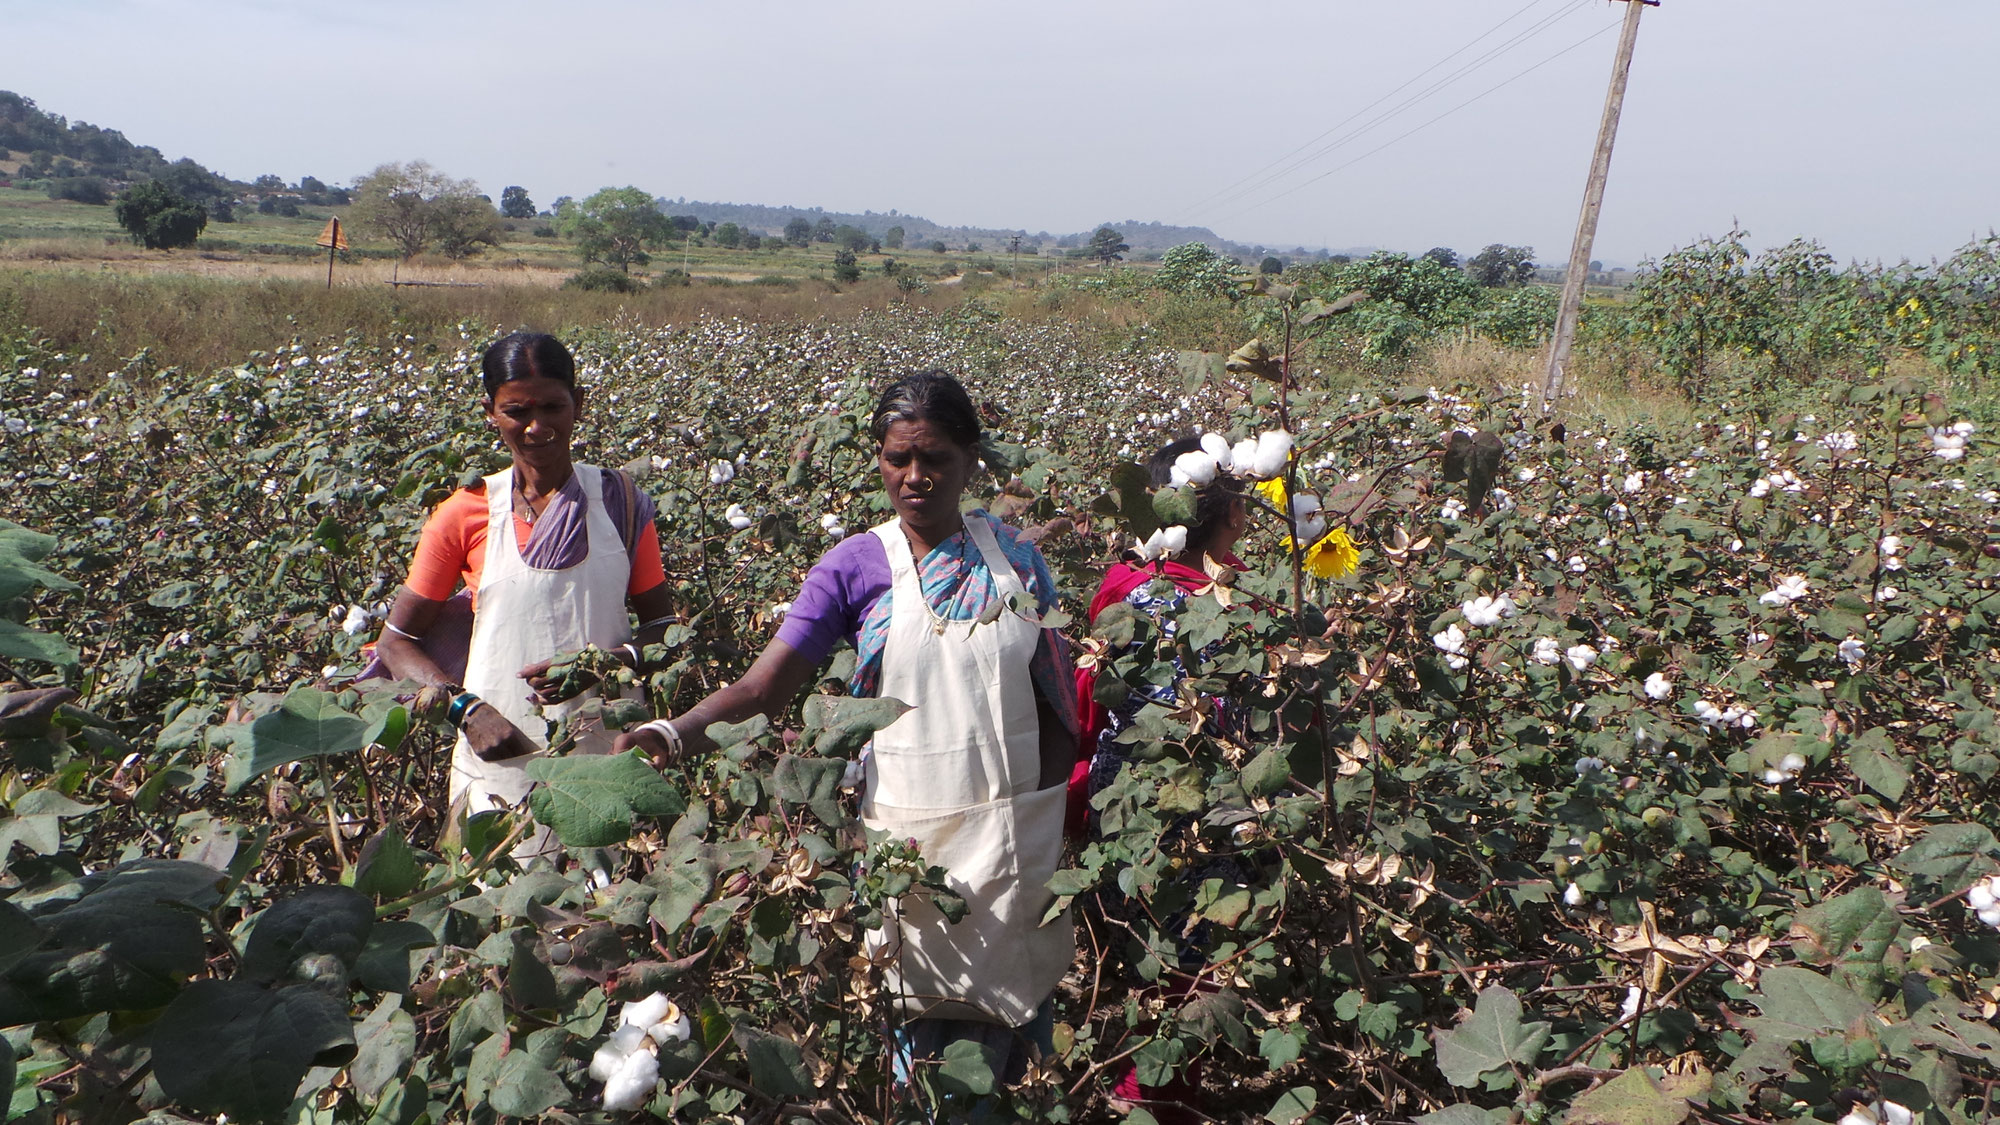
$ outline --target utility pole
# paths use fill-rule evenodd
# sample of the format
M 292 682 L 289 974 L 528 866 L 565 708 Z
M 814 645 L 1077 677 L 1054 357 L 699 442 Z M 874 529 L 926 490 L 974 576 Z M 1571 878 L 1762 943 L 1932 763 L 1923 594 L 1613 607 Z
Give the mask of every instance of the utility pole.
M 1565 389 L 1566 368 L 1580 317 L 1580 312 L 1592 251 L 1641 17 L 1646 6 L 1657 6 L 1661 0 L 1624 0 L 1628 5 L 1602 117 L 1599 134 L 1565 280 L 1558 321 L 1550 348 L 1544 383 L 1544 413 L 1551 409 Z

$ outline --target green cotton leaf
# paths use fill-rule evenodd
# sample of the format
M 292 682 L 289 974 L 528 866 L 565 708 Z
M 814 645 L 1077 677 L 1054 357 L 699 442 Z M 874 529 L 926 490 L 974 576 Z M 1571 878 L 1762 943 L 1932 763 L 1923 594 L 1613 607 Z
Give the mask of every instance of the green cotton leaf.
M 1273 1072 L 1281 1070 L 1298 1060 L 1302 1055 L 1306 1040 L 1306 1031 L 1301 1027 L 1295 1025 L 1287 1028 L 1267 1028 L 1259 1037 L 1258 1054 L 1264 1059 L 1269 1070 Z
M 1994 1068 L 2000 1068 L 2000 1029 L 1979 1018 L 1977 1011 L 1963 1005 L 1955 1005 L 1960 1010 L 1953 1012 L 1941 1003 L 1928 1006 L 1913 1019 L 1917 1029 L 1914 1039 L 1915 1045 L 1931 1047 Z
M 818 694 L 810 697 L 803 706 L 803 719 L 808 737 L 817 734 L 812 748 L 819 757 L 829 759 L 848 759 L 854 757 L 876 732 L 891 725 L 913 708 L 897 699 L 883 697 L 863 698 Z
M 184 980 L 202 971 L 207 961 L 200 916 L 218 902 L 227 876 L 219 870 L 183 861 L 150 859 L 127 862 L 36 897 L 18 896 L 12 902 L 35 918 L 45 931 L 43 942 L 0 976 L 0 1028 L 102 1012 L 158 1008 L 172 1001 Z
M 936 1073 L 937 1086 L 945 1093 L 966 1096 L 984 1096 L 993 1093 L 996 1085 L 996 1054 L 983 1044 L 970 1040 L 960 1039 L 949 1044 L 945 1049 Z
M 840 785 L 846 773 L 847 761 L 841 758 L 801 757 L 789 754 L 779 755 L 771 774 L 770 790 L 777 799 L 792 805 L 809 807 L 820 820 L 831 827 L 843 826 L 847 818 L 839 803 Z
M 1859 781 L 1891 802 L 1901 802 L 1910 782 L 1909 770 L 1900 759 L 1900 755 L 1883 729 L 1875 728 L 1851 743 L 1846 752 L 1846 763 Z
M 55 551 L 60 544 L 55 537 L 30 530 L 10 521 L 0 520 L 0 603 L 11 602 L 38 588 L 54 591 L 72 591 L 79 588 L 76 584 L 37 564 Z
M 385 997 L 369 1017 L 355 1028 L 357 1053 L 349 1068 L 350 1079 L 365 1101 L 374 1102 L 387 1087 L 405 1073 L 415 1054 L 417 1038 L 414 1020 L 401 1006 L 403 996 L 392 994 Z
M 1220 1037 L 1239 1050 L 1248 1050 L 1248 1033 L 1243 1021 L 1246 1008 L 1243 999 L 1227 988 L 1198 995 L 1181 1007 L 1179 1014 L 1181 1024 L 1196 1033 L 1204 1044 L 1212 1044 Z
M 721 863 L 705 849 L 676 862 L 658 864 L 646 877 L 646 883 L 659 891 L 649 909 L 650 916 L 670 937 L 678 934 L 707 900 L 721 871 Z
M 1317 1104 L 1318 1092 L 1315 1088 L 1302 1086 L 1292 1088 L 1283 1093 L 1266 1114 L 1264 1120 L 1272 1125 L 1291 1125 L 1310 1115 Z
M 368 943 L 356 963 L 354 973 L 356 983 L 367 990 L 389 993 L 408 992 L 414 978 L 413 949 L 437 945 L 437 938 L 424 924 L 408 921 L 390 921 L 376 924 L 370 932 Z
M 1275 795 L 1290 783 L 1292 772 L 1289 755 L 1284 747 L 1272 746 L 1261 751 L 1242 768 L 1241 777 L 1245 792 L 1254 797 L 1269 797 Z
M 1501 1088 L 1513 1086 L 1513 1069 L 1531 1070 L 1540 1051 L 1550 1038 L 1550 1025 L 1544 1022 L 1523 1023 L 1520 998 L 1504 987 L 1490 986 L 1479 994 L 1473 1014 L 1454 1029 L 1434 1031 L 1438 1068 L 1455 1087 L 1472 1088 L 1479 1085 L 1482 1076 L 1494 1072 L 1506 1072 L 1507 1081 Z
M 399 830 L 392 823 L 377 831 L 363 847 L 356 864 L 354 890 L 378 900 L 393 900 L 410 894 L 422 881 L 422 868 L 414 852 Z
M 2000 843 L 1988 828 L 1971 822 L 1933 826 L 1916 842 L 1897 855 L 1891 862 L 1893 867 L 1925 880 L 1929 884 L 1951 891 L 1962 889 L 1976 876 L 1986 874 L 1992 866 L 1996 855 L 2000 855 Z
M 291 1104 L 306 1073 L 314 1067 L 345 1067 L 356 1055 L 356 1043 L 344 1003 L 313 985 L 296 985 L 273 992 L 242 980 L 197 980 L 186 987 L 151 1028 L 154 1073 L 166 1095 L 184 1108 L 257 1120 L 275 1117 Z
M 175 581 L 151 593 L 145 603 L 156 608 L 171 609 L 185 608 L 203 597 L 203 588 L 199 584 L 188 581 Z
M 1600 1086 L 1577 1097 L 1572 1103 L 1564 1125 L 1678 1125 L 1687 1118 L 1690 1108 L 1687 1100 L 1668 1094 L 1645 1067 L 1639 1065 L 1628 1070 Z
M 1879 888 L 1866 886 L 1816 905 L 1798 914 L 1792 922 L 1793 952 L 1803 961 L 1814 964 L 1834 964 L 1863 974 L 1867 980 L 1879 980 L 1886 953 L 1903 924 L 1895 905 Z
M 746 1058 L 752 1085 L 762 1093 L 773 1096 L 809 1096 L 813 1090 L 799 1046 L 790 1040 L 738 1023 L 732 1031 L 735 1042 Z
M 1749 997 L 1763 1014 L 1742 1021 L 1753 1040 L 1752 1047 L 1737 1058 L 1731 1073 L 1753 1083 L 1763 1076 L 1788 1073 L 1791 1069 L 1790 1048 L 1797 1042 L 1814 1039 L 1826 1032 L 1843 1030 L 1876 1010 L 1872 1001 L 1850 990 L 1846 985 L 1804 968 L 1780 965 L 1761 974 L 1759 994 Z
M 1416 1125 L 1500 1125 L 1509 1120 L 1511 1109 L 1506 1107 L 1491 1109 L 1484 1109 L 1460 1103 L 1415 1119 Z
M 1196 522 L 1197 504 L 1197 490 L 1190 486 L 1181 488 L 1163 488 L 1152 493 L 1151 512 L 1160 527 L 1191 526 Z
M 324 970 L 317 958 L 334 957 L 343 969 L 351 969 L 361 956 L 374 923 L 373 900 L 354 889 L 335 885 L 312 885 L 274 904 L 255 917 L 243 954 L 241 977 L 254 981 L 269 982 L 304 975 L 316 976 Z
M 529 794 L 529 807 L 536 820 L 554 831 L 565 847 L 609 847 L 631 838 L 635 817 L 678 818 L 685 810 L 685 799 L 648 763 L 631 753 L 532 759 L 525 768 L 529 777 L 540 784 Z
M 341 708 L 335 696 L 315 688 L 298 688 L 287 694 L 279 708 L 253 721 L 246 738 L 239 738 L 233 743 L 224 769 L 225 793 L 234 794 L 255 777 L 280 766 L 306 758 L 358 751 L 367 745 L 368 721 Z
M 0 658 L 33 660 L 64 666 L 77 664 L 79 657 L 78 652 L 61 637 L 33 630 L 5 618 L 0 618 Z
M 368 724 L 362 735 L 365 745 L 378 745 L 391 752 L 398 748 L 411 729 L 412 721 L 407 707 L 392 700 L 375 702 L 364 708 L 363 717 Z
M 555 1071 L 563 1035 L 560 1029 L 546 1029 L 528 1036 L 528 1046 L 511 1050 L 500 1056 L 486 1076 L 484 1102 L 503 1118 L 535 1119 L 570 1100 L 572 1095 Z M 496 1049 L 501 1036 L 481 1044 L 482 1049 Z
M 78 803 L 57 790 L 45 787 L 31 790 L 14 803 L 12 815 L 0 820 L 0 872 L 5 870 L 14 844 L 18 843 L 34 854 L 51 856 L 62 849 L 61 820 L 90 813 L 102 807 Z
M 10 969 L 35 951 L 42 943 L 46 935 L 44 927 L 24 911 L 10 902 L 0 899 L 0 974 Z

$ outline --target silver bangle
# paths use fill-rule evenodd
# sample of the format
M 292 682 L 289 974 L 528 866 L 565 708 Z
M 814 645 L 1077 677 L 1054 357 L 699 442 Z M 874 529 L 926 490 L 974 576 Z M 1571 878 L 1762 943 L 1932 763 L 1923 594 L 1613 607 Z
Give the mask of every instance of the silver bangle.
M 635 732 L 656 732 L 668 743 L 669 751 L 678 756 L 683 751 L 684 745 L 681 735 L 669 719 L 663 718 L 650 721 L 638 727 Z
M 635 671 L 639 670 L 643 661 L 640 650 L 636 643 L 629 642 L 619 647 L 631 654 L 631 662 L 630 667 Z
M 421 642 L 422 637 L 406 631 L 396 626 L 391 622 L 384 620 L 383 624 L 388 631 L 406 639 L 416 642 Z

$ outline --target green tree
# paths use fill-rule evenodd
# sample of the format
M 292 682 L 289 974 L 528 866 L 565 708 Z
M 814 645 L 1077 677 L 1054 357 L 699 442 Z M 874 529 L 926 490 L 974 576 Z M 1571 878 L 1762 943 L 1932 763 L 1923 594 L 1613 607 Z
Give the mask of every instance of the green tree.
M 888 249 L 899 249 L 903 248 L 906 233 L 904 228 L 900 225 L 890 226 L 885 233 L 882 240 L 884 247 Z
M 855 252 L 849 249 L 843 248 L 835 252 L 833 261 L 834 267 L 833 272 L 834 280 L 842 282 L 854 282 L 859 280 L 861 273 Z
M 643 265 L 651 261 L 647 250 L 668 241 L 673 228 L 651 195 L 633 186 L 621 188 L 604 188 L 580 203 L 570 202 L 558 216 L 558 226 L 566 236 L 575 239 L 585 263 L 601 262 L 628 273 L 631 264 Z
M 813 223 L 802 217 L 795 217 L 785 224 L 783 233 L 785 241 L 796 247 L 804 247 L 811 241 L 813 233 Z
M 208 211 L 199 203 L 186 199 L 159 181 L 147 181 L 128 190 L 115 206 L 114 215 L 135 241 L 149 249 L 166 249 L 194 245 L 208 222 Z
M 1465 263 L 1465 269 L 1479 285 L 1491 288 L 1525 283 L 1534 276 L 1533 248 L 1500 244 L 1491 244 Z
M 812 227 L 812 240 L 821 243 L 831 243 L 835 239 L 836 225 L 830 218 L 822 217 Z
M 518 185 L 511 185 L 504 188 L 501 194 L 500 213 L 508 219 L 527 219 L 535 217 L 536 209 L 526 189 Z
M 1457 269 L 1462 266 L 1457 252 L 1451 248 L 1439 246 L 1426 251 L 1421 257 L 1428 259 L 1448 269 Z
M 1259 263 L 1259 273 L 1267 275 L 1274 275 L 1282 273 L 1285 267 L 1283 262 L 1275 256 L 1267 256 Z
M 947 249 L 946 243 L 941 240 L 933 240 L 928 247 L 931 251 L 937 254 L 944 254 Z
M 468 199 L 479 203 L 476 183 L 469 180 L 455 180 L 422 160 L 383 164 L 356 182 L 356 198 L 349 218 L 360 228 L 382 236 L 396 245 L 405 259 L 412 258 L 443 235 L 460 244 L 466 238 L 461 232 L 440 230 L 440 218 L 451 223 L 467 222 L 477 213 L 457 202 L 440 206 L 440 200 Z M 482 203 L 488 215 L 492 215 L 491 207 Z
M 479 252 L 482 247 L 498 245 L 501 229 L 499 216 L 490 203 L 482 197 L 461 195 L 447 195 L 432 202 L 433 235 L 440 251 L 453 259 L 463 259 Z
M 835 228 L 833 239 L 834 244 L 851 252 L 859 252 L 867 248 L 872 240 L 870 235 L 865 231 L 850 225 L 842 224 Z
M 1111 262 L 1121 260 L 1124 253 L 1131 249 L 1124 241 L 1121 233 L 1108 226 L 1101 226 L 1091 237 L 1085 251 L 1086 256 L 1097 258 L 1104 265 L 1109 265 Z
M 713 236 L 716 245 L 726 248 L 736 248 L 741 244 L 743 235 L 740 226 L 733 222 L 724 222 L 716 228 Z

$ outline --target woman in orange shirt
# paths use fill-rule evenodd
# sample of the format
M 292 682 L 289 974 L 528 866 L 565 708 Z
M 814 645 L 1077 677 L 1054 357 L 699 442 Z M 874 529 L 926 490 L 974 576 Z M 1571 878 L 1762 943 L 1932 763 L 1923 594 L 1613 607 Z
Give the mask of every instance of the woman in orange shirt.
M 512 458 L 512 466 L 454 494 L 437 507 L 423 531 L 410 574 L 385 623 L 376 653 L 393 676 L 453 690 L 449 718 L 459 731 L 450 784 L 451 800 L 466 799 L 469 813 L 519 803 L 530 787 L 524 764 L 544 749 L 546 722 L 575 703 L 554 698 L 551 658 L 589 644 L 620 654 L 637 668 L 644 645 L 658 640 L 672 618 L 652 502 L 621 473 L 574 462 L 570 441 L 583 404 L 571 353 L 552 335 L 516 333 L 494 343 L 482 356 L 483 412 Z M 462 675 L 441 665 L 452 661 L 429 635 L 447 615 L 461 582 L 472 606 L 471 638 Z M 616 732 L 590 732 L 578 740 L 581 752 L 608 752 Z

